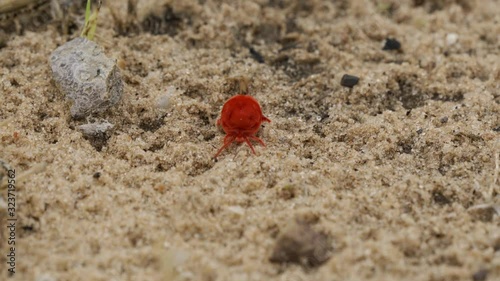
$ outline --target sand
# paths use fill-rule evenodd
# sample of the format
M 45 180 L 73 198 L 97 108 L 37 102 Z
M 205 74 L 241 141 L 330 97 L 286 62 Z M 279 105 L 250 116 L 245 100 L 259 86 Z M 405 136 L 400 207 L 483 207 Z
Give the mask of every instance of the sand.
M 2 226 L 0 267 L 2 280 L 414 280 L 430 281 L 463 280 L 500 280 L 500 186 L 499 182 L 500 124 L 500 4 L 497 0 L 313 1 L 260 0 L 246 1 L 140 1 L 134 16 L 126 17 L 126 1 L 109 1 L 102 7 L 96 40 L 120 66 L 125 84 L 124 97 L 117 107 L 78 121 L 70 117 L 71 104 L 55 85 L 48 60 L 53 49 L 78 35 L 83 13 L 80 8 L 76 23 L 65 35 L 58 21 L 7 33 L 8 39 L 0 50 L 0 159 L 16 170 L 16 274 L 7 279 L 7 195 L 6 176 L 1 185 Z M 271 123 L 264 123 L 258 135 L 268 146 L 255 145 L 257 156 L 245 145 L 233 145 L 214 160 L 225 133 L 214 125 L 226 100 L 240 91 L 240 81 L 248 84 L 248 93 L 258 100 Z M 103 120 L 113 123 L 113 130 L 95 137 L 85 137 L 77 126 Z M 361 77 L 352 89 L 339 85 L 344 73 Z M 386 37 L 400 41 L 402 50 L 382 50 Z M 109 7 L 120 20 L 114 21 Z

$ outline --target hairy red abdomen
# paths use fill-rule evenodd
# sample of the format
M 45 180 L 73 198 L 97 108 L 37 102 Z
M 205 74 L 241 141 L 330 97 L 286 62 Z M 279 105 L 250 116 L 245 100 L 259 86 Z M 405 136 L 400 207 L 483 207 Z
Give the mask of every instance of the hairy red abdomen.
M 255 140 L 265 146 L 264 142 L 259 138 L 255 136 L 259 129 L 262 122 L 270 122 L 270 120 L 262 114 L 262 110 L 257 100 L 250 96 L 246 95 L 236 95 L 228 100 L 224 105 L 221 113 L 221 117 L 217 120 L 217 125 L 220 125 L 226 133 L 226 137 L 224 139 L 224 145 L 220 148 L 215 157 L 217 157 L 221 151 L 235 141 L 238 142 L 246 142 L 249 146 L 255 155 L 255 152 L 249 140 Z

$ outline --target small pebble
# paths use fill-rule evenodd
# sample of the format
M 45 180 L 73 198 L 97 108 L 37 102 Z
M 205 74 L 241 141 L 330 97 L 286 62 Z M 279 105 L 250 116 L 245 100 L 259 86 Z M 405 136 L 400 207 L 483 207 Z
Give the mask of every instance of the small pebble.
M 105 121 L 101 123 L 98 122 L 94 123 L 90 123 L 78 126 L 78 128 L 82 131 L 85 136 L 94 136 L 99 134 L 103 134 L 114 127 L 114 125 L 106 121 Z
M 351 88 L 357 84 L 358 84 L 359 80 L 359 77 L 347 74 L 344 74 L 341 79 L 341 80 L 340 84 L 345 87 Z
M 384 45 L 382 49 L 383 50 L 399 50 L 401 47 L 401 43 L 397 40 L 393 38 L 387 38 L 385 41 Z
M 166 110 L 167 109 L 172 105 L 172 97 L 173 97 L 176 90 L 177 89 L 173 86 L 169 86 L 166 90 L 166 93 L 158 98 L 156 102 L 156 105 L 158 108 Z
M 496 252 L 500 251 L 500 236 L 496 237 L 498 238 L 495 238 L 492 244 L 493 248 L 494 251 Z
M 453 44 L 457 43 L 458 39 L 458 34 L 454 33 L 450 33 L 448 34 L 447 34 L 446 38 L 446 42 L 448 46 L 455 45 Z
M 440 120 L 441 124 L 442 122 L 443 124 L 448 122 L 448 118 L 446 115 L 444 118 L 443 116 Z
M 253 59 L 254 58 L 257 62 L 261 63 L 264 63 L 265 61 L 263 56 L 258 51 L 251 47 L 249 47 L 249 51 Z
M 418 135 L 419 134 L 422 134 L 423 133 L 423 129 L 421 128 L 416 131 Z
M 479 220 L 485 222 L 491 222 L 495 216 L 499 216 L 500 214 L 500 205 L 490 204 L 481 204 L 469 208 L 468 211 L 469 215 L 471 215 L 473 219 Z
M 227 210 L 234 215 L 241 216 L 243 216 L 245 213 L 245 209 L 244 209 L 240 206 L 227 206 Z
M 86 124 L 78 126 L 78 129 L 81 130 L 83 135 L 85 139 L 89 140 L 90 143 L 97 151 L 101 151 L 106 144 L 111 135 L 110 132 L 114 125 L 106 121 L 102 122 L 99 122 Z
M 281 235 L 277 239 L 275 247 L 269 260 L 274 263 L 296 263 L 308 268 L 316 267 L 327 261 L 330 257 L 329 237 L 322 233 L 316 232 L 309 224 L 296 222 L 283 230 Z
M 93 174 L 93 178 L 97 179 L 100 178 L 101 174 L 100 172 L 96 172 Z
M 486 281 L 487 279 L 488 274 L 488 270 L 486 269 L 480 269 L 480 270 L 474 273 L 472 277 L 473 281 Z

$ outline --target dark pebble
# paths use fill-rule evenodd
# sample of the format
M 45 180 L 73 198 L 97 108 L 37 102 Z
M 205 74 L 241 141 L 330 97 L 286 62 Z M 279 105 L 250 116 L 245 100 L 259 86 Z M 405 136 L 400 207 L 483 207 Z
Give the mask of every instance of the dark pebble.
M 473 281 L 483 281 L 487 280 L 488 272 L 488 270 L 484 269 L 480 269 L 480 270 L 475 273 L 474 273 L 472 277 Z
M 96 172 L 93 174 L 93 178 L 97 179 L 100 178 L 101 174 L 100 172 Z
M 443 116 L 440 120 L 441 124 L 442 122 L 443 124 L 448 122 L 448 118 L 446 115 L 444 118 Z
M 401 47 L 401 43 L 395 39 L 393 38 L 387 38 L 384 45 L 382 50 L 399 50 Z
M 493 243 L 493 250 L 496 252 L 500 251 L 500 237 L 497 237 Z
M 432 192 L 433 201 L 438 204 L 441 205 L 447 205 L 452 203 L 453 202 L 440 191 L 438 190 L 436 190 Z
M 348 74 L 344 74 L 341 79 L 341 80 L 340 84 L 345 87 L 351 88 L 356 85 L 359 81 L 359 77 L 350 75 Z
M 309 224 L 301 222 L 287 228 L 283 232 L 278 238 L 274 249 L 272 255 L 269 260 L 273 263 L 294 263 L 299 264 L 307 268 L 317 267 L 327 261 L 330 257 L 330 245 L 329 238 L 326 234 L 315 231 Z
M 253 59 L 254 59 L 258 62 L 260 63 L 264 63 L 264 57 L 257 51 L 253 48 L 251 47 L 249 47 L 249 51 Z
M 423 133 L 423 129 L 421 128 L 416 131 L 418 135 L 419 134 L 422 134 Z

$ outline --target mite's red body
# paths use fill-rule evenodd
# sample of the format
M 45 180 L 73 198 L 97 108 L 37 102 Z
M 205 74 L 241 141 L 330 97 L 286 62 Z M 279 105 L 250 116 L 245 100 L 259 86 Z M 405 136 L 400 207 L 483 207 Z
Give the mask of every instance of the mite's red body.
M 217 121 L 217 125 L 221 126 L 226 133 L 223 146 L 216 152 L 215 158 L 234 141 L 241 143 L 244 142 L 249 146 L 254 154 L 256 153 L 250 141 L 251 140 L 257 141 L 265 147 L 265 143 L 259 138 L 255 136 L 259 129 L 262 122 L 272 122 L 268 118 L 263 115 L 261 108 L 257 100 L 250 96 L 246 95 L 236 95 L 228 100 L 224 105 L 222 109 L 221 116 Z

